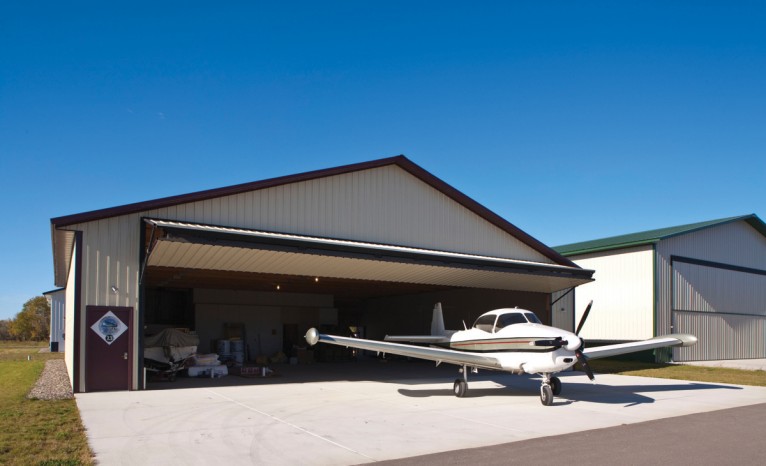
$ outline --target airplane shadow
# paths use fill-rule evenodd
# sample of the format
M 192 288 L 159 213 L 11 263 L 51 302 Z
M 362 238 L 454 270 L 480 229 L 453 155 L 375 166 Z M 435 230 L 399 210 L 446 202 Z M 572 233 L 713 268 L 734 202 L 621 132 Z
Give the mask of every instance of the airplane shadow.
M 646 394 L 656 393 L 692 391 L 703 390 L 742 390 L 741 387 L 696 382 L 684 383 L 664 383 L 656 385 L 613 385 L 598 383 L 594 385 L 588 382 L 569 382 L 564 375 L 562 379 L 562 393 L 554 399 L 554 406 L 568 405 L 579 402 L 589 402 L 603 404 L 623 405 L 627 407 L 653 403 L 657 400 Z M 480 387 L 471 389 L 471 380 L 465 398 L 500 397 L 539 396 L 540 383 L 539 378 L 528 376 L 512 376 L 515 380 L 497 379 L 483 377 L 474 379 L 476 382 L 489 380 L 502 386 L 491 388 Z M 398 389 L 401 395 L 414 398 L 443 397 L 453 397 L 452 381 L 445 381 L 445 389 Z

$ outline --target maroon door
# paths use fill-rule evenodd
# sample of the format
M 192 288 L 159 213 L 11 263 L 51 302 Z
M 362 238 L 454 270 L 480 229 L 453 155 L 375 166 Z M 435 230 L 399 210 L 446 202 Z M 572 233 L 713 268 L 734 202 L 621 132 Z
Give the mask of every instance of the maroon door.
M 133 347 L 132 342 L 133 338 L 132 325 L 133 308 L 127 307 L 114 307 L 86 306 L 85 373 L 85 391 L 127 390 L 131 388 L 132 375 Z

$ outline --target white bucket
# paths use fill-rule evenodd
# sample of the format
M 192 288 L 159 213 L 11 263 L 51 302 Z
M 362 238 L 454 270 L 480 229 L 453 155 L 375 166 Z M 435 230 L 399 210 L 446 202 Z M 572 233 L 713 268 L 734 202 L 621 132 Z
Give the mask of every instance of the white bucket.
M 231 351 L 232 353 L 239 352 L 244 352 L 244 341 L 242 340 L 236 339 L 238 340 L 232 340 L 230 341 L 231 347 Z

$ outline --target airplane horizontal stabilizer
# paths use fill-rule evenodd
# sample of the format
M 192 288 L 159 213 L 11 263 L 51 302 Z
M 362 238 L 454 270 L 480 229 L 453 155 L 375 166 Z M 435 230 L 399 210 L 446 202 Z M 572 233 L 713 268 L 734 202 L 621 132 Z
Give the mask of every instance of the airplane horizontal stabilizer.
M 694 335 L 686 334 L 669 334 L 671 335 L 660 336 L 641 341 L 587 348 L 581 352 L 589 359 L 603 358 L 608 357 L 664 347 L 691 346 L 697 343 L 697 339 Z

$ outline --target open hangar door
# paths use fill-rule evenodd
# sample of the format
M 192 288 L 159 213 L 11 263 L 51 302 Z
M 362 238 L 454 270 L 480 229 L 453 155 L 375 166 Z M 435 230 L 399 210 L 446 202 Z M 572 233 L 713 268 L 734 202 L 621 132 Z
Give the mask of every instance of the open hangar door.
M 248 347 L 248 359 L 290 351 L 294 345 L 304 345 L 303 334 L 311 326 L 344 333 L 349 332 L 349 326 L 361 326 L 367 338 L 381 338 L 387 333 L 428 333 L 432 311 L 435 302 L 442 302 L 447 326 L 458 329 L 471 324 L 478 315 L 494 308 L 519 306 L 535 311 L 543 322 L 550 322 L 550 292 L 590 281 L 591 272 L 574 267 L 386 245 L 228 228 L 161 220 L 150 220 L 144 271 L 141 283 L 144 288 L 144 326 L 149 332 L 165 325 L 193 329 L 200 336 L 200 351 L 213 351 L 215 340 L 231 337 L 232 326 L 238 324 Z

